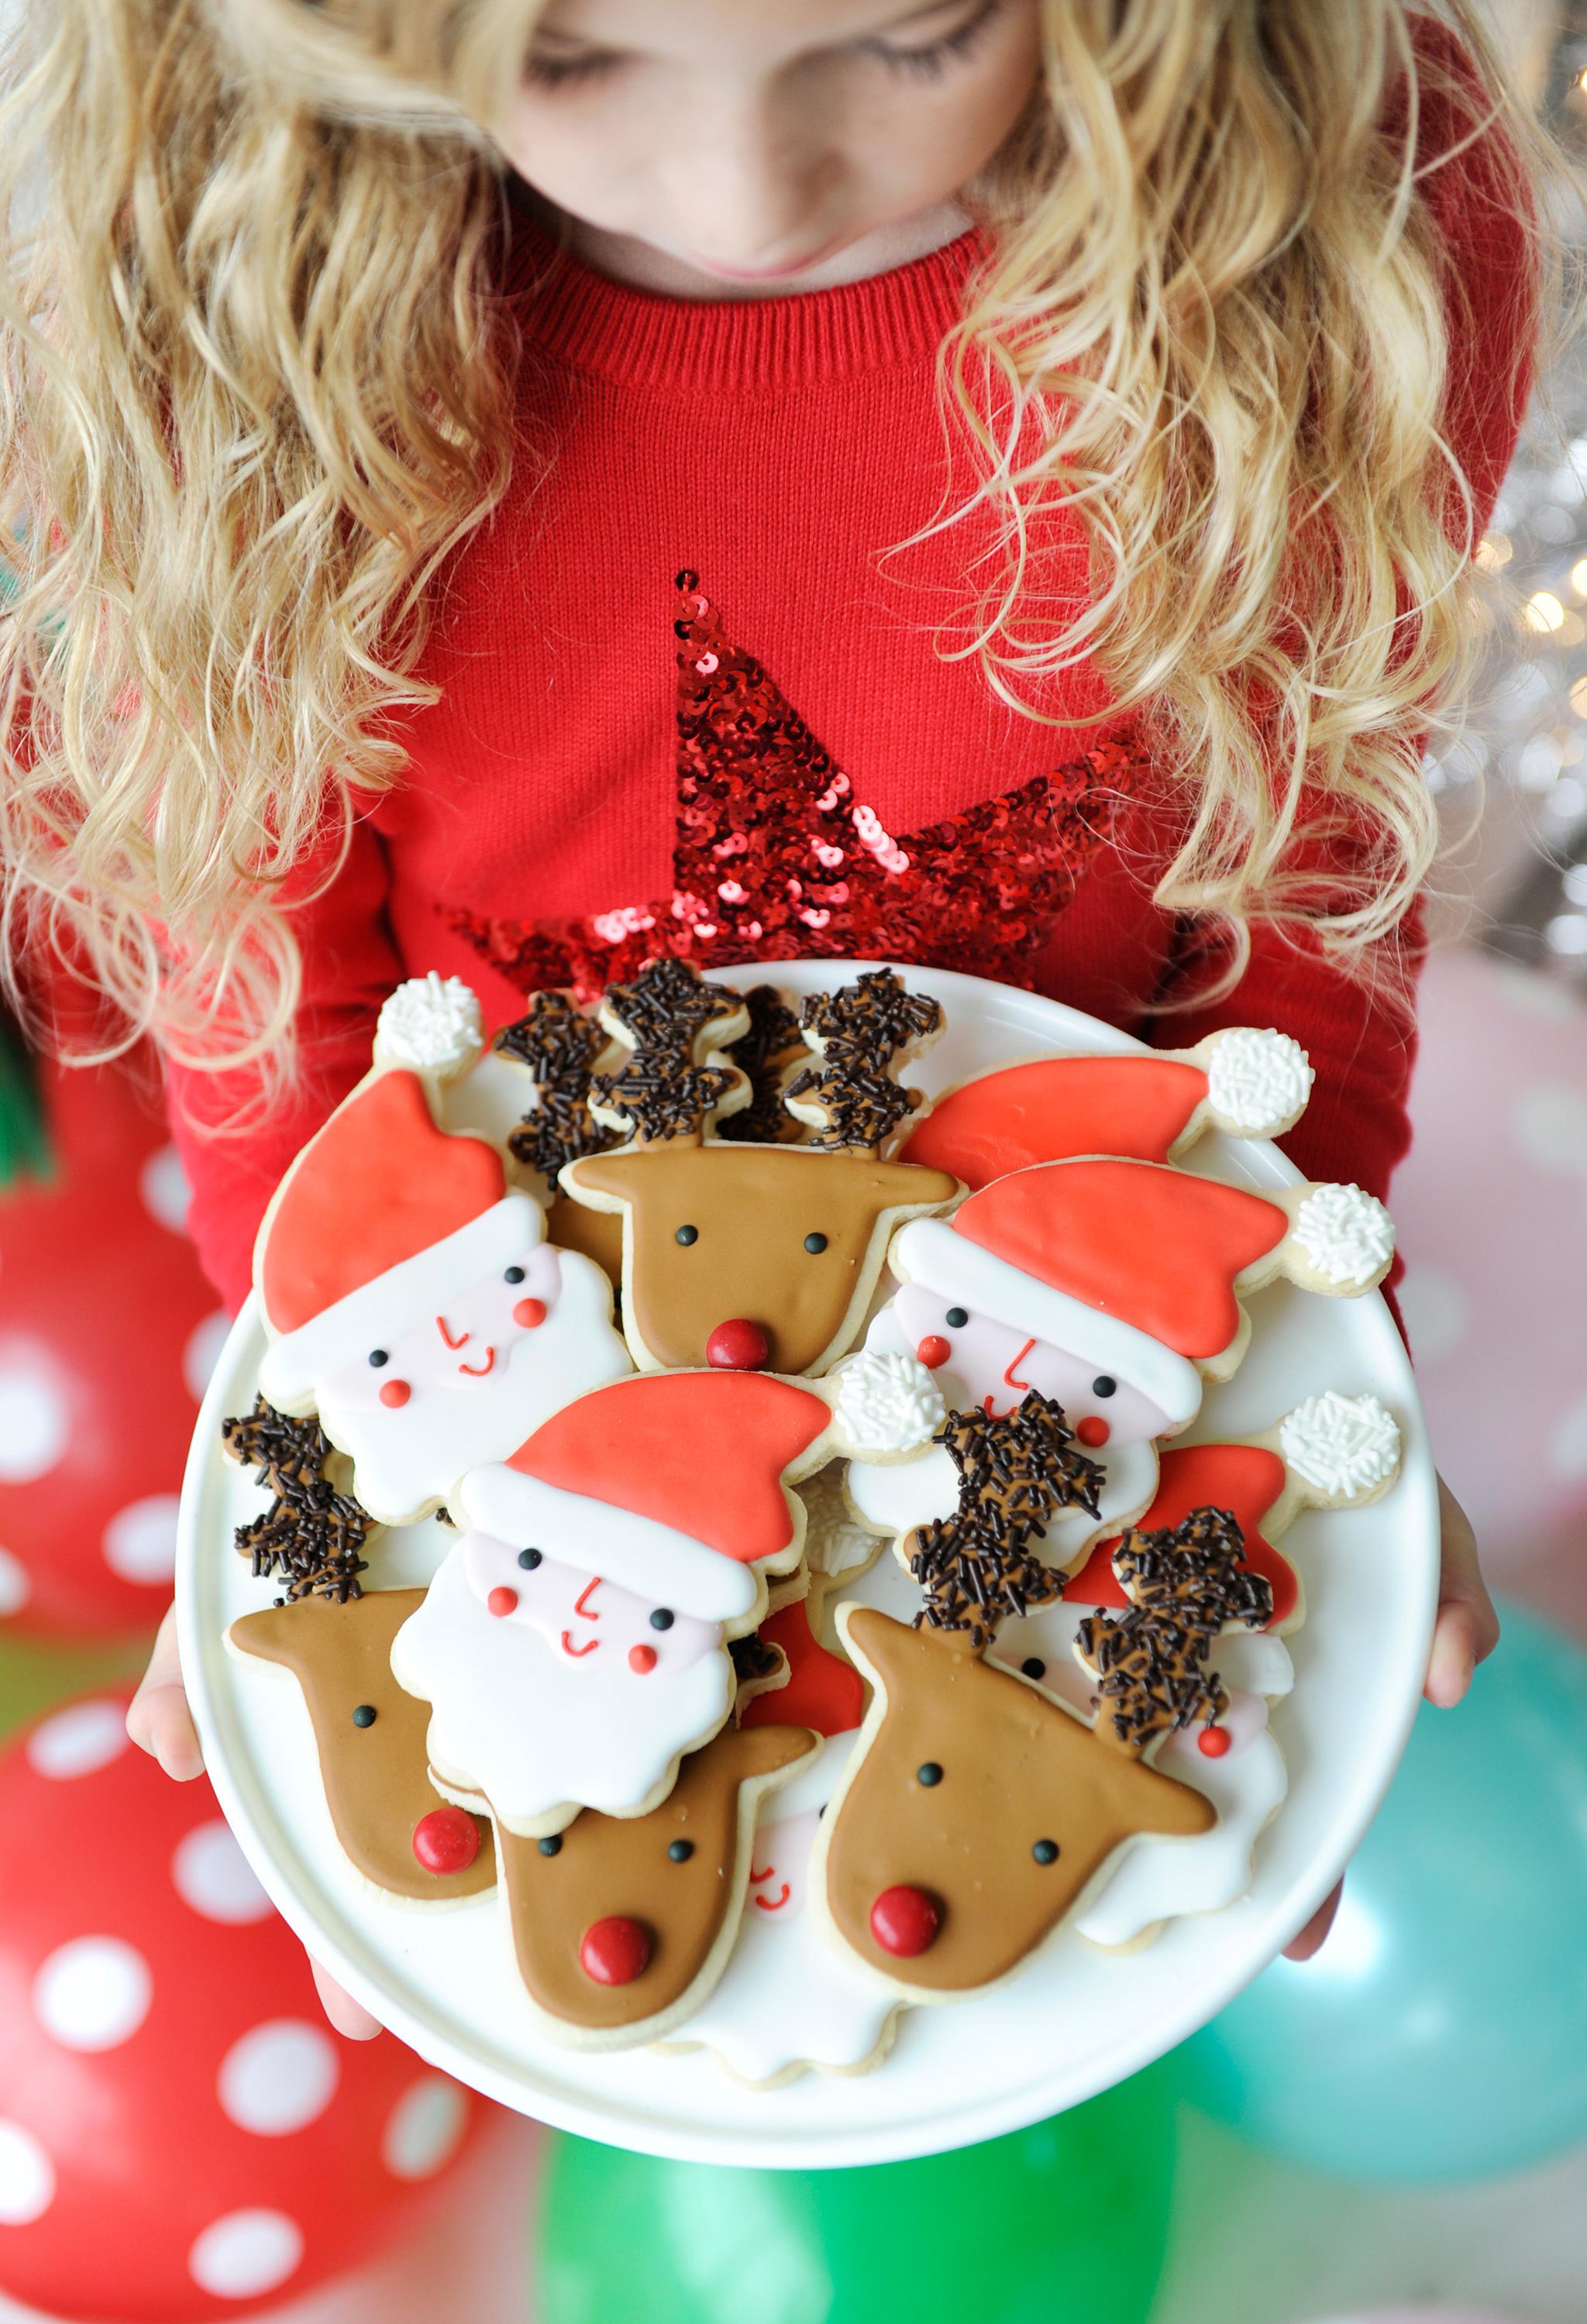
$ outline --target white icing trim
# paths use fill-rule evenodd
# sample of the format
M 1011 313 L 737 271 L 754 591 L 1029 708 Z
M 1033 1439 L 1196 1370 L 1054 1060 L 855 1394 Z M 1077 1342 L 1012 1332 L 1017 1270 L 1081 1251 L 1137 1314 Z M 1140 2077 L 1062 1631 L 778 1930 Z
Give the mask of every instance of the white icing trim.
M 1401 1434 L 1394 1416 L 1371 1394 L 1350 1397 L 1331 1389 L 1306 1399 L 1284 1418 L 1279 1426 L 1279 1448 L 1286 1463 L 1301 1479 L 1332 1499 L 1352 1499 L 1377 1489 L 1395 1475 L 1400 1461 Z
M 389 1343 L 411 1326 L 443 1310 L 449 1297 L 522 1258 L 546 1239 L 545 1213 L 528 1194 L 514 1190 L 451 1234 L 366 1282 L 300 1326 L 273 1339 L 260 1366 L 260 1385 L 268 1399 L 276 1404 L 310 1393 L 318 1383 L 372 1349 Z M 355 1211 L 346 1222 L 349 1240 L 356 1240 L 359 1223 Z
M 426 1072 L 444 1080 L 459 1076 L 472 1065 L 484 1047 L 484 1028 L 480 1001 L 471 987 L 456 976 L 444 979 L 434 970 L 397 985 L 383 1005 L 377 1021 L 374 1051 L 376 1064 Z
M 1034 1277 L 935 1218 L 907 1222 L 892 1242 L 893 1271 L 929 1286 L 976 1311 L 1083 1359 L 1137 1388 L 1165 1414 L 1171 1426 L 1182 1426 L 1194 1417 L 1202 1402 L 1202 1379 L 1195 1365 L 1144 1332 Z
M 1290 1037 L 1270 1029 L 1232 1028 L 1213 1038 L 1206 1067 L 1209 1106 L 1221 1126 L 1243 1137 L 1275 1136 L 1294 1126 L 1306 1106 L 1315 1076 L 1305 1049 Z
M 473 1470 L 463 1479 L 457 1499 L 472 1526 L 515 1547 L 536 1546 L 563 1562 L 610 1580 L 654 1604 L 666 1605 L 706 1621 L 724 1621 L 752 1613 L 759 1600 L 760 1582 L 754 1568 L 715 1551 L 690 1536 L 635 1512 L 528 1477 L 503 1462 Z
M 835 1373 L 836 1416 L 849 1443 L 857 1451 L 880 1453 L 906 1452 L 927 1443 L 946 1419 L 946 1406 L 940 1387 L 927 1367 L 909 1352 L 866 1348 L 843 1364 Z
M 1386 1270 L 1395 1252 L 1395 1231 L 1388 1212 L 1377 1199 L 1352 1184 L 1315 1186 L 1295 1213 L 1295 1238 L 1313 1268 L 1324 1280 L 1337 1286 L 1366 1286 Z

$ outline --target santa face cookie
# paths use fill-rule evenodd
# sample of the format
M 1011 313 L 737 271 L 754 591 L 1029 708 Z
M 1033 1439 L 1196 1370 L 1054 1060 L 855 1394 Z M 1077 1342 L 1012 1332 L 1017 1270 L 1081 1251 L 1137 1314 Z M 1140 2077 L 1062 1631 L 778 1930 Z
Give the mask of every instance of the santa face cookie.
M 328 1437 L 355 1462 L 355 1490 L 364 1508 L 383 1523 L 409 1523 L 446 1501 L 463 1471 L 504 1455 L 557 1406 L 632 1369 L 612 1320 L 610 1285 L 589 1259 L 546 1246 L 544 1214 L 530 1195 L 507 1188 L 499 1152 L 479 1139 L 449 1135 L 437 1127 L 426 1077 L 409 1070 L 378 1071 L 352 1093 L 293 1164 L 266 1214 L 256 1250 L 255 1276 L 271 1342 L 260 1372 L 266 1395 L 284 1411 L 318 1410 Z
M 767 1609 L 767 1574 L 789 1572 L 799 1562 L 803 1517 L 786 1483 L 826 1458 L 829 1404 L 798 1385 L 761 1376 L 723 1372 L 641 1377 L 618 1383 L 565 1407 L 504 1462 L 465 1477 L 453 1512 L 466 1526 L 392 1650 L 399 1683 L 430 1704 L 429 1760 L 443 1790 L 484 1794 L 499 1825 L 529 1838 L 554 1834 L 584 1806 L 616 1817 L 645 1815 L 668 1795 L 684 1756 L 706 1744 L 725 1721 L 735 1691 L 729 1641 L 753 1629 Z

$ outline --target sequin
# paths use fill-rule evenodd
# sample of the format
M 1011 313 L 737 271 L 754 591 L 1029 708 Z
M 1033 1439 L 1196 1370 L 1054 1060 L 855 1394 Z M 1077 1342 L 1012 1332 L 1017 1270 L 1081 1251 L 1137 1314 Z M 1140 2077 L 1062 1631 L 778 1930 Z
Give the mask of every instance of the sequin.
M 1118 802 L 1138 787 L 1148 762 L 1139 730 L 1128 725 L 1049 772 L 916 832 L 891 835 L 753 656 L 732 643 L 692 572 L 678 576 L 676 834 L 671 895 L 573 921 L 539 922 L 447 910 L 447 923 L 522 990 L 567 985 L 587 1004 L 613 980 L 631 978 L 649 957 L 669 954 L 702 965 L 826 954 L 935 964 L 1025 986 Z

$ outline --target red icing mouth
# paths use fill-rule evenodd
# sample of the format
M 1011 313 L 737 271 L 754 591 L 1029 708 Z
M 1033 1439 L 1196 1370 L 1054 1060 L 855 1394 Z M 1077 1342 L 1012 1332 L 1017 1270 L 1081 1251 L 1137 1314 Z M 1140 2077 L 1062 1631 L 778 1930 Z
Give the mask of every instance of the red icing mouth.
M 753 1900 L 756 1907 L 763 1912 L 773 1913 L 781 1909 L 789 1899 L 791 1892 L 789 1882 L 783 1881 L 779 1894 L 774 1901 L 757 1894 Z
M 601 1642 L 596 1638 L 591 1638 L 583 1644 L 576 1646 L 572 1641 L 570 1632 L 565 1629 L 560 1635 L 560 1646 L 564 1653 L 574 1658 L 579 1658 L 597 1649 Z
M 457 1368 L 460 1372 L 471 1377 L 484 1378 L 494 1368 L 496 1351 L 494 1346 L 487 1346 L 484 1363 L 479 1365 L 461 1364 Z

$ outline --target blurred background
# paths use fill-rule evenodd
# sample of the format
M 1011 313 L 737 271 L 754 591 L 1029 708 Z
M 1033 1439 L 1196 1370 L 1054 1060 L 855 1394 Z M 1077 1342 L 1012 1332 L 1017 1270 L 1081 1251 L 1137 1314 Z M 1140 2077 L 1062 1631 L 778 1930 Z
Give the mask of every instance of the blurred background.
M 549 2324 L 885 2324 L 977 2314 L 987 2324 L 1581 2324 L 1587 2312 L 1587 345 L 1545 380 L 1486 540 L 1485 674 L 1466 733 L 1428 762 L 1448 835 L 1424 993 L 1414 1154 L 1396 1185 L 1407 1318 L 1441 1464 L 1472 1514 L 1507 1612 L 1507 1641 L 1457 1721 L 1426 1712 L 1324 1954 L 1304 1970 L 1279 1964 L 1186 2051 L 1092 2107 L 1015 2139 L 932 2164 L 806 2179 L 675 2170 L 547 2136 L 447 2085 L 388 2038 L 361 2052 L 324 2034 L 300 1962 L 199 1784 L 178 1793 L 116 1740 L 119 1709 L 170 1591 L 177 1498 L 192 1418 L 225 1327 L 180 1237 L 184 1189 L 141 1070 L 61 1077 L 0 1035 L 0 2319 L 48 2312 L 154 2323 L 260 2310 L 297 2324 L 398 2324 L 438 2316 Z M 1587 159 L 1587 0 L 1490 0 L 1530 96 Z M 15 1960 L 50 1942 L 60 2035 L 51 2061 L 30 2052 Z M 172 1994 L 161 2086 L 138 2088 L 115 2044 Z M 93 1897 L 114 1889 L 152 1974 L 152 1993 L 94 1936 Z M 59 2221 L 48 2265 L 19 2268 L 6 2227 Z M 7 2107 L 25 2085 L 54 2126 L 47 2147 Z M 195 2128 L 218 2087 L 237 2151 Z M 173 2187 L 208 2219 L 201 2264 Z M 1587 180 L 1567 231 L 1587 248 Z M 127 2206 L 126 2156 L 145 2180 Z

